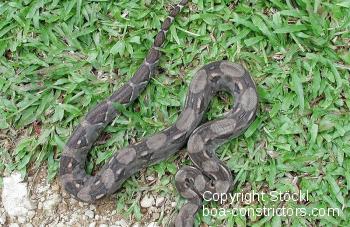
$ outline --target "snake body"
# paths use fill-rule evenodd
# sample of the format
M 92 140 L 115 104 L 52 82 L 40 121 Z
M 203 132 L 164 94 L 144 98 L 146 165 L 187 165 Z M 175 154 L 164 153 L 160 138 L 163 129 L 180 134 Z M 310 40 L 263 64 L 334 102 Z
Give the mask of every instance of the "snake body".
M 185 106 L 185 111 L 189 108 L 194 110 L 196 117 L 202 116 L 202 111 L 198 106 L 203 102 L 207 108 L 208 102 L 217 91 L 227 91 L 235 97 L 234 104 L 232 110 L 226 113 L 224 118 L 208 122 L 195 129 L 190 136 L 187 145 L 188 154 L 195 166 L 185 166 L 178 171 L 175 177 L 175 182 L 177 189 L 189 202 L 183 206 L 176 218 L 176 222 L 178 226 L 193 226 L 194 216 L 202 203 L 202 197 L 206 192 L 217 193 L 229 193 L 233 183 L 231 172 L 221 160 L 216 157 L 215 152 L 216 148 L 231 139 L 240 135 L 250 124 L 254 120 L 257 108 L 258 100 L 255 86 L 253 81 L 248 72 L 240 65 L 225 61 L 219 61 L 207 65 L 201 68 L 196 74 L 191 84 L 187 102 Z
M 61 156 L 59 173 L 62 184 L 66 191 L 79 200 L 91 203 L 118 190 L 126 179 L 143 168 L 167 158 L 183 147 L 187 141 L 188 153 L 196 167 L 184 167 L 176 174 L 175 181 L 176 187 L 183 197 L 187 198 L 189 202 L 182 208 L 176 218 L 175 226 L 192 226 L 194 216 L 201 204 L 201 194 L 205 191 L 228 192 L 232 184 L 232 178 L 230 170 L 215 156 L 214 152 L 217 147 L 231 138 L 239 136 L 250 124 L 254 120 L 258 104 L 258 100 L 255 85 L 248 72 L 240 65 L 225 61 L 217 61 L 204 66 L 197 71 L 190 85 L 183 110 L 174 125 L 158 133 L 122 149 L 115 153 L 107 163 L 93 176 L 87 174 L 85 170 L 85 164 L 88 152 L 104 128 L 119 115 L 118 111 L 114 108 L 113 103 L 119 103 L 126 106 L 132 103 L 139 95 L 149 82 L 161 54 L 159 49 L 165 41 L 166 34 L 175 17 L 189 0 L 183 0 L 174 6 L 169 15 L 163 23 L 146 58 L 135 74 L 126 84 L 116 91 L 107 99 L 92 109 L 75 129 L 65 146 Z M 232 110 L 225 114 L 224 118 L 208 122 L 198 127 L 211 99 L 217 92 L 224 90 L 236 97 Z

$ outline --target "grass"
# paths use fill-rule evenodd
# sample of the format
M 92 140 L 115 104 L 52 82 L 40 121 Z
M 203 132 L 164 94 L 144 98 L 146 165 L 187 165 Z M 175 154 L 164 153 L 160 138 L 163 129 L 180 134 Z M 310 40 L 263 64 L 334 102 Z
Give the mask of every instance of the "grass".
M 235 173 L 235 192 L 246 191 L 309 191 L 310 197 L 306 203 L 268 201 L 259 203 L 243 204 L 239 206 L 255 208 L 266 206 L 304 207 L 309 211 L 313 208 L 338 208 L 342 211 L 340 217 L 327 216 L 309 217 L 247 216 L 205 217 L 198 215 L 195 223 L 203 222 L 211 226 L 224 225 L 257 226 L 348 226 L 350 218 L 350 94 L 349 81 L 350 59 L 350 3 L 346 0 L 275 0 L 265 1 L 251 0 L 239 1 L 236 5 L 234 1 L 194 0 L 177 18 L 169 33 L 157 73 L 139 99 L 106 129 L 97 146 L 93 148 L 88 166 L 89 171 L 103 164 L 114 151 L 145 136 L 150 135 L 174 123 L 181 110 L 192 75 L 201 65 L 217 60 L 226 59 L 244 64 L 254 77 L 259 91 L 260 110 L 257 119 L 244 134 L 219 148 L 218 155 Z M 45 161 L 48 165 L 49 181 L 57 175 L 60 154 L 65 143 L 73 129 L 90 108 L 108 96 L 130 78 L 141 63 L 172 2 L 144 0 L 96 1 L 17 0 L 0 3 L 0 136 L 1 173 L 19 170 L 25 175 L 30 165 L 38 169 Z M 162 195 L 167 195 L 178 201 L 177 209 L 185 202 L 174 189 L 173 179 L 177 169 L 185 164 L 190 164 L 183 152 L 167 160 L 148 168 L 128 180 L 117 194 L 116 210 L 139 221 L 143 217 L 137 199 L 143 190 Z M 217 117 L 229 108 L 229 97 L 222 95 L 214 99 L 206 116 L 209 120 Z M 156 184 L 150 186 L 142 180 L 145 175 L 153 175 L 158 179 Z M 164 225 L 169 219 L 165 217 L 158 222 Z M 221 207 L 216 203 L 209 203 L 208 207 Z

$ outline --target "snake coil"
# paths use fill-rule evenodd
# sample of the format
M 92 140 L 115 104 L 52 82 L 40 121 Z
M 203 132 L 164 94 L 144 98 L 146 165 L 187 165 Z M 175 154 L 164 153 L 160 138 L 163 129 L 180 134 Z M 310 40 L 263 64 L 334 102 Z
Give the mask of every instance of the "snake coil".
M 139 95 L 151 79 L 155 67 L 161 55 L 160 48 L 164 43 L 166 35 L 175 17 L 187 3 L 189 0 L 183 0 L 174 6 L 169 15 L 164 21 L 159 32 L 156 36 L 154 42 L 142 64 L 134 75 L 126 84 L 116 91 L 107 99 L 99 104 L 90 111 L 76 128 L 68 140 L 61 156 L 59 173 L 62 184 L 66 191 L 79 200 L 91 203 L 107 195 L 112 194 L 119 189 L 124 181 L 142 168 L 168 158 L 184 146 L 188 140 L 187 147 L 188 153 L 195 167 L 186 166 L 180 169 L 175 177 L 175 185 L 182 196 L 188 200 L 187 204 L 182 207 L 175 220 L 175 226 L 181 227 L 186 226 L 192 226 L 194 222 L 194 216 L 202 204 L 201 196 L 205 191 L 227 193 L 232 186 L 232 178 L 230 170 L 215 156 L 215 151 L 218 146 L 232 138 L 240 135 L 254 120 L 258 104 L 258 100 L 255 85 L 248 72 L 240 65 L 225 61 L 217 61 L 204 66 L 197 71 L 190 85 L 183 110 L 174 125 L 156 134 L 146 138 L 115 153 L 107 163 L 93 176 L 86 174 L 85 167 L 87 154 L 102 131 L 119 114 L 113 105 L 114 102 L 126 105 L 131 104 Z M 211 99 L 217 92 L 222 90 L 227 91 L 236 98 L 232 110 L 225 114 L 224 118 L 208 122 L 199 126 Z

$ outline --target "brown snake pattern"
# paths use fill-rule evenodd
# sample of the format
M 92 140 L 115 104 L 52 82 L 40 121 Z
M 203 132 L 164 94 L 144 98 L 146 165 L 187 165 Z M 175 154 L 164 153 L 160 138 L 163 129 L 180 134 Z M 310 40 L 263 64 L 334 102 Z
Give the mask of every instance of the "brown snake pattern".
M 216 148 L 233 137 L 239 136 L 250 124 L 254 120 L 258 104 L 258 100 L 255 85 L 248 72 L 240 65 L 225 61 L 217 61 L 204 66 L 197 71 L 190 85 L 184 108 L 174 125 L 156 134 L 120 150 L 114 154 L 110 160 L 93 176 L 87 175 L 85 171 L 85 164 L 88 152 L 104 128 L 119 114 L 113 105 L 114 102 L 127 105 L 133 102 L 148 83 L 161 54 L 159 49 L 165 41 L 166 34 L 175 17 L 189 0 L 183 0 L 175 6 L 163 23 L 160 31 L 156 36 L 153 45 L 143 63 L 133 77 L 123 86 L 115 92 L 107 99 L 93 108 L 76 128 L 67 143 L 61 156 L 60 165 L 60 178 L 65 190 L 79 200 L 91 203 L 102 197 L 113 193 L 120 188 L 124 181 L 142 168 L 158 162 L 167 158 L 183 147 L 187 143 L 188 154 L 196 167 L 184 167 L 176 174 L 175 183 L 178 190 L 189 202 L 180 211 L 175 220 L 175 226 L 192 226 L 194 222 L 194 215 L 200 207 L 202 202 L 201 194 L 206 191 L 225 193 L 229 191 L 232 186 L 232 176 L 230 171 L 215 155 Z M 199 126 L 211 99 L 217 92 L 224 90 L 236 97 L 232 110 L 225 114 L 224 118 L 208 122 Z

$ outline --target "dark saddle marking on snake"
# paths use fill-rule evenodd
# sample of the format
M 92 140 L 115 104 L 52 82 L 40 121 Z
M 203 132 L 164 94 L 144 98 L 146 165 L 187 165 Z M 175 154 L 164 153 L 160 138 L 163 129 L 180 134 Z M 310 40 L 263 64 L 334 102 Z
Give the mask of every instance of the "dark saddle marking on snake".
M 102 131 L 119 114 L 112 103 L 118 103 L 126 106 L 132 103 L 139 95 L 149 82 L 158 61 L 161 55 L 160 48 L 165 41 L 166 34 L 175 17 L 189 0 L 182 0 L 178 5 L 174 6 L 169 15 L 162 24 L 160 32 L 156 35 L 153 45 L 144 61 L 135 74 L 126 84 L 116 91 L 107 99 L 92 109 L 75 129 L 68 141 L 61 156 L 60 165 L 60 179 L 65 190 L 79 200 L 91 203 L 118 190 L 126 179 L 143 168 L 168 158 L 180 149 L 187 143 L 188 153 L 195 167 L 186 166 L 180 169 L 175 178 L 175 183 L 178 190 L 188 202 L 180 211 L 175 220 L 175 226 L 193 226 L 194 216 L 202 204 L 202 194 L 206 191 L 228 193 L 232 186 L 232 178 L 230 170 L 215 155 L 216 148 L 225 142 L 240 135 L 254 120 L 258 104 L 258 100 L 255 85 L 249 73 L 240 65 L 225 61 L 217 61 L 204 66 L 198 70 L 191 82 L 183 110 L 174 125 L 158 133 L 120 150 L 114 154 L 108 162 L 93 177 L 85 172 L 85 164 L 88 152 Z M 227 91 L 235 97 L 233 108 L 222 118 L 199 125 L 211 99 L 218 91 Z

